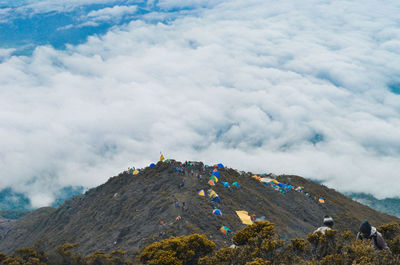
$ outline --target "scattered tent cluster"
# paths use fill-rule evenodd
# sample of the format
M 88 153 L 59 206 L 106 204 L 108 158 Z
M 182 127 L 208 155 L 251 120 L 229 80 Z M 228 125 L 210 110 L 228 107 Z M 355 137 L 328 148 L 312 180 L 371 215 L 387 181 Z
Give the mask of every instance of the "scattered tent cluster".
M 230 183 L 226 181 L 220 181 L 221 177 L 220 168 L 224 168 L 223 164 L 217 164 L 213 166 L 213 170 L 209 171 L 210 177 L 208 183 L 211 186 L 215 186 L 219 181 L 224 187 L 228 188 L 233 187 L 238 189 L 242 187 L 240 185 L 237 181 Z M 251 218 L 246 211 L 236 211 L 243 224 L 250 225 L 254 223 Z M 208 189 L 207 193 L 210 198 L 210 200 L 216 203 L 221 204 L 221 197 L 212 189 Z M 228 227 L 224 225 L 218 230 L 225 235 L 229 234 L 232 230 Z M 213 209 L 212 213 L 217 216 L 222 216 L 222 211 L 218 206 Z M 203 188 L 196 193 L 200 196 L 204 197 L 206 193 Z M 210 167 L 207 164 L 205 168 Z
M 137 169 L 134 167 L 128 167 L 128 169 L 123 171 L 122 173 L 126 173 L 134 175 L 136 175 L 143 171 L 143 169 Z M 163 155 L 161 153 L 160 160 L 162 162 L 166 162 L 170 163 L 175 161 L 176 160 L 170 159 L 165 159 Z M 157 165 L 154 163 L 150 163 L 149 166 L 149 168 L 153 168 Z
M 295 188 L 292 185 L 281 183 L 277 180 L 277 176 L 273 174 L 263 174 L 259 175 L 253 175 L 252 177 L 264 185 L 284 194 L 292 190 L 299 192 L 303 192 L 304 188 L 305 187 L 299 186 Z M 230 183 L 226 181 L 221 181 L 221 173 L 218 169 L 225 168 L 223 164 L 219 163 L 214 165 L 212 170 L 208 172 L 211 174 L 207 183 L 211 186 L 215 186 L 219 182 L 226 188 L 235 188 L 240 189 L 241 187 L 237 181 Z M 170 159 L 165 159 L 161 153 L 160 161 L 168 163 L 172 163 L 177 166 L 175 170 L 178 174 L 185 175 L 185 167 L 190 166 L 199 165 L 199 162 L 186 162 L 183 164 L 177 161 Z M 240 210 L 242 211 L 236 211 L 237 216 L 244 225 L 251 225 L 256 221 L 265 220 L 265 216 L 256 219 L 254 214 L 250 216 L 247 211 Z M 221 204 L 222 201 L 219 195 L 212 189 L 205 191 L 205 189 L 197 190 L 197 194 L 202 197 L 208 196 L 213 203 Z M 143 170 L 141 169 L 130 168 L 124 172 L 134 175 L 138 174 Z M 222 210 L 217 206 L 212 210 L 212 214 L 222 217 Z M 230 228 L 224 225 L 222 225 L 219 230 L 225 235 L 231 232 Z M 326 202 L 322 196 L 318 201 L 322 204 Z M 202 167 L 202 172 L 205 172 L 207 167 L 210 168 L 207 164 L 205 167 Z M 156 164 L 151 163 L 148 168 L 154 168 Z M 175 221 L 180 221 L 182 217 L 178 216 Z M 179 206 L 179 203 L 175 202 L 175 206 Z M 191 174 L 194 175 L 192 168 Z M 307 192 L 306 195 L 310 195 Z M 184 209 L 184 203 L 182 209 Z
M 129 174 L 136 175 L 140 173 L 140 172 L 144 170 L 142 169 L 137 169 L 134 167 L 129 167 L 128 170 L 124 170 L 123 173 L 127 173 Z M 161 155 L 160 160 L 160 161 L 164 161 L 164 159 L 166 163 L 167 162 L 172 160 L 170 159 L 165 160 L 164 157 L 165 156 Z M 155 163 L 150 163 L 149 168 L 153 168 L 155 167 Z
M 256 179 L 265 185 L 265 186 L 270 187 L 275 190 L 283 194 L 287 193 L 288 191 L 293 189 L 294 188 L 292 185 L 280 183 L 276 178 L 276 176 L 271 177 L 267 177 L 255 175 L 251 176 Z
M 238 182 L 234 182 L 230 185 L 233 187 L 239 188 L 241 187 L 239 183 Z M 225 186 L 223 187 L 229 188 L 230 186 L 229 182 L 220 182 Z
M 214 164 L 213 167 L 216 168 L 225 168 L 223 164 L 221 163 L 217 163 L 219 164 Z M 212 166 L 206 165 L 204 166 L 206 167 L 210 167 Z
M 271 188 L 283 194 L 285 194 L 290 191 L 293 190 L 298 192 L 302 192 L 304 191 L 304 187 L 303 186 L 299 186 L 295 188 L 294 187 L 293 185 L 288 184 L 280 183 L 277 179 L 278 176 L 274 174 L 269 174 L 267 177 L 264 173 L 260 175 L 253 175 L 252 177 L 256 179 L 262 183 L 266 186 Z M 322 197 L 317 201 L 322 204 L 324 204 L 326 200 Z M 307 193 L 304 194 L 308 197 L 311 198 L 311 194 Z
M 123 173 L 126 173 L 135 175 L 139 173 L 139 170 L 137 169 L 134 168 L 136 167 L 129 167 L 128 169 L 123 171 Z

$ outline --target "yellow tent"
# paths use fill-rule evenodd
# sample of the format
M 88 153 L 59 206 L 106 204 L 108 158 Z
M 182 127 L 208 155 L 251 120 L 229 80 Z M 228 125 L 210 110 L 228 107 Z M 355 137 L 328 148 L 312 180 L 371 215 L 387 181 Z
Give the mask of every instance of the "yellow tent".
M 198 194 L 198 195 L 203 196 L 205 196 L 205 193 L 203 189 L 199 191 Z
M 272 180 L 275 184 L 279 184 L 279 181 L 275 180 L 277 179 L 272 179 Z
M 217 196 L 216 192 L 212 190 L 209 192 L 209 197 L 212 198 Z
M 247 211 L 236 211 L 236 213 L 240 219 L 242 223 L 248 225 L 252 225 L 253 223 Z
M 136 170 L 132 172 L 134 173 L 131 174 L 136 175 L 139 173 L 139 170 L 135 169 Z
M 161 153 L 160 160 L 161 161 L 165 160 L 164 159 L 164 157 Z
M 257 175 L 255 175 L 251 176 L 259 181 L 263 180 L 261 179 L 263 178 Z

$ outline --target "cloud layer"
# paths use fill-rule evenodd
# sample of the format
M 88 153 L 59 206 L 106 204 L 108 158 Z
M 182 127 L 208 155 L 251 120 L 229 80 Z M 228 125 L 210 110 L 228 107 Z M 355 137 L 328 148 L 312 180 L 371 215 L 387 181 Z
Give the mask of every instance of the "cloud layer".
M 28 192 L 36 206 L 48 204 L 54 191 L 65 185 L 96 186 L 129 165 L 144 166 L 157 159 L 160 149 L 169 157 L 185 160 L 202 160 L 210 163 L 221 162 L 235 168 L 261 172 L 296 174 L 324 181 L 328 186 L 344 191 L 371 193 L 378 197 L 399 196 L 400 146 L 400 96 L 389 87 L 400 83 L 400 27 L 396 21 L 400 8 L 398 1 L 337 1 L 316 0 L 298 4 L 288 1 L 231 0 L 199 6 L 200 1 L 192 1 L 192 8 L 200 8 L 196 15 L 186 15 L 168 23 L 149 24 L 139 20 L 111 29 L 106 35 L 90 37 L 86 43 L 60 51 L 47 46 L 37 47 L 32 56 L 6 56 L 0 66 L 0 170 L 0 188 L 10 186 L 19 191 Z M 178 6 L 183 1 L 158 1 L 157 5 Z

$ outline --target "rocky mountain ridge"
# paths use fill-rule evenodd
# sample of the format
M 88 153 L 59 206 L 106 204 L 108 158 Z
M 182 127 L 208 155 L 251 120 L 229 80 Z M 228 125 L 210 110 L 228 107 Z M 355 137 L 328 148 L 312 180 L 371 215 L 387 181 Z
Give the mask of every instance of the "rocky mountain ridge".
M 305 236 L 319 226 L 324 215 L 332 215 L 335 221 L 335 228 L 339 230 L 349 230 L 355 233 L 361 221 L 366 218 L 375 226 L 393 221 L 399 222 L 399 218 L 381 213 L 348 198 L 332 189 L 306 180 L 297 176 L 278 176 L 275 181 L 291 187 L 284 192 L 270 183 L 268 187 L 260 180 L 261 176 L 222 167 L 217 167 L 219 174 L 218 182 L 212 187 L 208 182 L 215 167 L 205 167 L 201 162 L 181 167 L 181 163 L 172 160 L 167 162 L 160 162 L 144 169 L 135 175 L 128 171 L 111 178 L 104 184 L 90 190 L 84 194 L 75 196 L 57 208 L 47 207 L 36 210 L 18 220 L 9 228 L 0 241 L 0 252 L 11 253 L 21 247 L 33 247 L 43 250 L 52 249 L 66 242 L 80 244 L 75 250 L 81 254 L 87 254 L 97 250 L 109 252 L 115 249 L 130 250 L 139 250 L 150 243 L 173 236 L 186 235 L 193 233 L 202 233 L 220 246 L 231 245 L 231 236 L 244 226 L 235 211 L 245 211 L 258 217 L 275 223 L 277 231 L 283 239 Z M 213 202 L 206 192 L 211 189 L 219 195 L 221 203 Z M 220 231 L 221 226 L 229 227 L 233 232 L 225 236 Z M 217 208 L 222 211 L 222 216 L 216 216 L 212 211 Z M 297 186 L 303 186 L 303 192 L 294 191 Z M 230 186 L 234 182 L 239 182 L 240 188 Z M 206 196 L 197 195 L 202 188 Z M 324 197 L 324 203 L 319 202 L 320 197 Z M 230 187 L 226 188 L 223 182 L 227 182 Z M 197 174 L 203 175 L 198 179 Z

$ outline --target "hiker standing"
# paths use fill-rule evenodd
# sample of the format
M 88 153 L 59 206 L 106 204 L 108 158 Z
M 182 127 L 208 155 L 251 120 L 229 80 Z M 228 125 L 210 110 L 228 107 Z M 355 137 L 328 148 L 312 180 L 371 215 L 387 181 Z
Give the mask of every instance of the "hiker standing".
M 390 250 L 387 245 L 381 233 L 379 233 L 375 227 L 371 226 L 371 224 L 367 221 L 369 220 L 364 220 L 361 224 L 356 239 L 357 240 L 369 241 L 371 243 L 370 244 L 374 246 L 375 250 Z
M 254 212 L 250 217 L 252 222 L 254 223 L 256 218 L 256 216 Z
M 182 181 L 182 187 L 185 187 L 186 183 L 186 178 L 183 178 Z
M 332 228 L 334 224 L 333 218 L 331 216 L 325 215 L 323 219 L 323 222 L 322 226 L 315 230 L 313 233 L 320 232 L 323 234 L 325 234 L 327 230 L 332 230 Z

